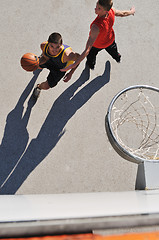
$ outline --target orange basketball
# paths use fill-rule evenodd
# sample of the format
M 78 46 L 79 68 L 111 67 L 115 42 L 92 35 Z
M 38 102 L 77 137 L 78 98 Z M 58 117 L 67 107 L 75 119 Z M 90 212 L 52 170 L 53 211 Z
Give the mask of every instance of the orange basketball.
M 35 71 L 39 66 L 39 60 L 38 56 L 32 53 L 27 53 L 23 55 L 20 62 L 21 62 L 21 65 L 24 70 L 29 71 Z

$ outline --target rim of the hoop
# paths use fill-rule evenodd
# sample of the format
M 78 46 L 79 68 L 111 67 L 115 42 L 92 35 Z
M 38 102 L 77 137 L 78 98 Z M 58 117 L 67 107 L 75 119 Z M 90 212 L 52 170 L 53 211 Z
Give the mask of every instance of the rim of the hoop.
M 111 113 L 112 107 L 119 96 L 125 92 L 138 88 L 143 88 L 148 89 L 159 92 L 159 88 L 153 87 L 154 86 L 144 85 L 133 85 L 135 86 L 130 86 L 122 90 L 115 95 L 111 101 L 108 107 L 108 108 L 105 120 L 105 124 L 106 130 L 109 140 L 113 147 L 120 156 L 129 161 L 139 164 L 145 162 L 159 162 L 159 160 L 150 159 L 150 160 L 145 159 L 130 153 L 119 144 L 114 134 L 110 123 L 111 117 Z

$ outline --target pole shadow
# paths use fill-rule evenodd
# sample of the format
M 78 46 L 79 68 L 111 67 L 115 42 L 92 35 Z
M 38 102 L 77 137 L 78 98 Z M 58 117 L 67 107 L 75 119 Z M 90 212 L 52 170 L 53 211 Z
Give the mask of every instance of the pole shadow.
M 84 87 L 77 91 L 89 78 L 90 70 L 86 67 L 83 71 L 79 79 L 66 89 L 55 101 L 46 119 L 41 128 L 37 138 L 31 140 L 30 144 L 27 147 L 27 144 L 29 137 L 26 127 L 31 111 L 31 107 L 29 107 L 22 119 L 22 107 L 24 102 L 26 98 L 26 94 L 23 93 L 22 96 L 14 110 L 8 115 L 7 121 L 11 123 L 9 128 L 13 128 L 12 119 L 14 119 L 14 129 L 11 136 L 7 125 L 9 125 L 7 122 L 4 136 L 0 148 L 0 158 L 4 161 L 0 160 L 0 162 L 2 175 L 1 182 L 0 194 L 15 194 L 16 192 L 29 175 L 38 165 L 52 150 L 56 145 L 65 133 L 65 127 L 67 123 L 76 112 L 78 110 L 98 91 L 108 83 L 110 79 L 110 63 L 111 62 L 107 61 L 103 75 L 97 77 L 91 81 L 87 83 Z M 10 146 L 13 144 L 15 153 L 13 158 L 11 155 L 14 154 L 10 150 Z M 20 134 L 16 135 L 19 126 L 21 127 L 20 131 L 18 130 Z M 19 115 L 19 117 L 15 116 L 15 119 L 12 115 Z M 4 181 L 7 177 L 7 179 L 4 183 Z M 15 135 L 17 136 L 15 140 Z

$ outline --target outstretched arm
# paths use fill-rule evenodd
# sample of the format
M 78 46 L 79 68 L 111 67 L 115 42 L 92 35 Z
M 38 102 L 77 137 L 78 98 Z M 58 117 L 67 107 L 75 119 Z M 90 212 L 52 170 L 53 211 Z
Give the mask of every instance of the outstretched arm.
M 42 53 L 39 57 L 39 65 L 43 64 L 50 59 L 48 57 L 44 55 L 43 50 L 46 43 L 47 42 L 42 42 L 44 43 L 41 43 L 40 47 L 42 51 Z
M 129 10 L 118 10 L 113 8 L 114 12 L 115 12 L 115 16 L 120 17 L 124 17 L 132 15 L 136 14 L 135 13 L 135 7 L 133 7 Z
M 61 71 L 66 71 L 73 68 L 76 68 L 80 63 L 89 53 L 99 33 L 99 27 L 98 29 L 97 25 L 93 24 L 91 28 L 90 34 L 86 44 L 86 47 L 84 51 L 83 52 L 75 62 L 75 63 L 67 67 L 68 68 L 61 69 Z
M 66 74 L 65 75 L 63 79 L 64 82 L 68 82 L 71 78 L 75 70 L 77 69 L 78 65 L 74 68 L 73 68 Z
M 66 62 L 71 61 L 76 61 L 79 57 L 80 55 L 77 53 L 76 53 L 69 49 L 69 50 L 65 52 L 65 56 L 64 57 L 65 61 L 68 61 Z M 68 82 L 71 78 L 74 72 L 78 66 L 78 64 L 76 67 L 71 69 L 71 71 L 70 71 L 64 76 L 63 80 L 64 82 Z

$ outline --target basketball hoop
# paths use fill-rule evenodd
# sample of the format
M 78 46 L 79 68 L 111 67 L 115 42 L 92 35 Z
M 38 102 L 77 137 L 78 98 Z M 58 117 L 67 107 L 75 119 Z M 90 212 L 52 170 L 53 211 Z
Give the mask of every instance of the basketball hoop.
M 146 161 L 155 161 L 159 162 L 159 98 L 159 89 L 151 86 L 143 85 L 135 85 L 127 88 L 118 93 L 112 100 L 108 108 L 107 114 L 105 120 L 106 129 L 108 137 L 112 145 L 117 152 L 124 158 L 132 162 L 139 163 Z

